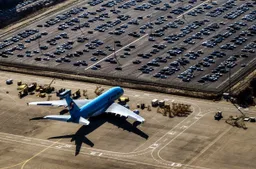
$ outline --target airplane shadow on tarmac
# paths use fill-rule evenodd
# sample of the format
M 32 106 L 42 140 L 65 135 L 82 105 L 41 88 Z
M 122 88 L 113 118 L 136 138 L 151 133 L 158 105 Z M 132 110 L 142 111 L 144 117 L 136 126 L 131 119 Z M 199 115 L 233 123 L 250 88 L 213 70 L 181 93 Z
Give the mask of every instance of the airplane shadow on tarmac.
M 102 115 L 94 117 L 92 117 L 89 119 L 90 123 L 88 126 L 81 126 L 75 134 L 65 135 L 60 136 L 56 136 L 48 138 L 49 139 L 69 138 L 71 138 L 71 142 L 75 141 L 76 148 L 75 155 L 75 156 L 79 154 L 81 148 L 83 143 L 88 145 L 91 147 L 95 146 L 94 145 L 94 143 L 85 136 L 92 132 L 105 123 L 110 123 L 118 127 L 119 128 L 121 128 L 126 131 L 131 132 L 140 136 L 145 139 L 148 139 L 149 136 L 145 133 L 139 129 L 137 128 L 136 123 L 134 124 L 132 124 L 122 117 L 118 117 L 111 114 L 102 114 Z M 32 119 L 30 120 L 39 120 L 43 118 L 41 117 L 37 117 Z

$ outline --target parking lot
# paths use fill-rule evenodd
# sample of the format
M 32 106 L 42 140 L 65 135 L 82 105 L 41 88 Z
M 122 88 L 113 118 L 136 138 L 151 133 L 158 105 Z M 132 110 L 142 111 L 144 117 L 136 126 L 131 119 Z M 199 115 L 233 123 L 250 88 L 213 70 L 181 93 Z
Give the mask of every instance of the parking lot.
M 161 0 L 146 0 L 127 1 L 123 0 L 111 1 L 98 0 L 91 3 L 84 1 L 78 1 L 75 5 L 44 18 L 1 38 L 0 47 L 0 62 L 34 65 L 47 69 L 52 69 L 72 71 L 76 74 L 83 74 L 93 76 L 104 76 L 163 84 L 168 86 L 208 91 L 220 91 L 255 67 L 256 33 L 256 6 L 255 1 L 220 0 L 212 3 L 208 1 L 189 1 L 183 2 L 176 0 L 167 1 Z M 231 77 L 230 82 L 227 77 Z

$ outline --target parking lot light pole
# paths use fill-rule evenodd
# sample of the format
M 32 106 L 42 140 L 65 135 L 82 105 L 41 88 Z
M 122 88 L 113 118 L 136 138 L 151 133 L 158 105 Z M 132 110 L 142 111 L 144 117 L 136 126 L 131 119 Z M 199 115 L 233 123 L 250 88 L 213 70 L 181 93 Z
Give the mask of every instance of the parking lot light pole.
M 43 54 L 42 49 L 41 51 L 40 39 L 38 37 L 38 47 L 40 51 L 41 54 Z
M 229 78 L 228 76 L 229 80 L 229 95 L 231 95 L 231 68 L 229 68 Z
M 88 34 L 93 34 L 93 31 L 88 31 Z M 91 37 L 89 35 L 88 40 L 89 38 L 89 43 L 91 41 Z
M 149 19 L 149 23 L 148 24 L 150 25 L 149 29 L 150 29 L 149 39 L 151 36 L 153 39 L 152 34 L 153 29 L 152 31 L 153 27 L 152 25 L 151 25 L 152 15 L 153 14 L 149 15 L 148 14 Z M 151 27 L 152 26 L 152 29 Z
M 82 30 L 80 22 L 80 18 L 78 24 L 79 24 L 79 28 L 84 38 L 85 35 L 83 31 Z
M 117 61 L 119 67 L 121 65 L 117 57 L 116 52 L 115 40 L 112 36 L 113 41 L 114 55 L 115 60 Z

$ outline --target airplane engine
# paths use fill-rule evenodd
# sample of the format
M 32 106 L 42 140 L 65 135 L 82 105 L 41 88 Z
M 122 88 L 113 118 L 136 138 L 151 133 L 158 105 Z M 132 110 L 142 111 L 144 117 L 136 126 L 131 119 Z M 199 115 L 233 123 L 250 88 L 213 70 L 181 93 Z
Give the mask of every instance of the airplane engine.
M 133 112 L 137 114 L 138 116 L 140 112 L 138 111 L 140 110 L 135 109 Z

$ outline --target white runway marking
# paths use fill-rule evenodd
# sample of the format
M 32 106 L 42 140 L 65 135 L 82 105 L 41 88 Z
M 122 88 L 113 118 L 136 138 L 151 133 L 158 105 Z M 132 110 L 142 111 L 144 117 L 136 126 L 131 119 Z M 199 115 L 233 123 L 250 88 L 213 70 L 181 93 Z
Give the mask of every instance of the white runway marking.
M 150 146 L 148 147 L 154 149 L 158 147 L 160 145 L 155 143 Z
M 214 144 L 221 138 L 229 131 L 231 130 L 232 126 L 230 126 L 230 127 L 215 139 L 207 146 L 201 151 L 200 152 L 200 153 L 195 156 L 188 164 L 189 165 L 193 163 L 197 158 L 198 160 L 198 156 L 199 157 L 205 152 Z
M 183 129 L 182 132 L 178 132 L 180 133 L 173 138 L 166 144 L 160 148 L 157 152 L 157 158 L 161 159 L 160 160 L 156 159 L 154 155 L 153 154 L 154 151 L 152 151 L 151 155 L 154 160 L 162 164 L 171 165 L 173 165 L 173 162 L 167 161 L 160 156 L 160 152 L 168 145 L 182 134 L 188 129 L 196 123 L 201 118 L 205 115 L 209 113 L 212 113 L 210 112 L 203 114 L 201 117 L 197 119 L 192 123 L 188 126 L 184 126 L 184 125 L 179 128 Z M 175 167 L 182 167 L 186 166 L 194 169 L 198 168 L 199 169 L 206 169 L 208 168 L 202 167 L 194 166 L 186 164 L 177 163 L 175 163 L 180 165 L 176 166 L 172 166 Z M 184 123 L 186 123 L 185 121 Z
M 184 130 L 182 129 L 187 129 L 189 127 L 184 125 L 179 128 L 181 129 Z
M 172 135 L 176 138 L 175 135 L 179 134 L 175 131 L 177 128 L 178 132 L 181 128 L 186 130 L 189 124 L 185 125 L 184 126 L 185 122 L 189 121 L 194 118 L 192 117 L 194 116 L 188 116 L 170 130 L 167 132 L 160 138 L 150 146 L 142 150 L 127 153 L 117 152 L 110 151 L 92 148 L 82 147 L 79 154 L 99 156 L 105 158 L 117 159 L 121 161 L 130 161 L 125 158 L 130 158 L 138 156 L 142 156 L 145 154 L 149 154 L 160 148 L 169 141 L 165 136 Z M 52 141 L 40 139 L 14 135 L 3 133 L 0 132 L 0 136 L 3 135 L 10 137 L 5 139 L 10 141 L 17 142 L 30 145 L 33 146 L 38 146 L 47 147 L 50 143 L 54 143 Z M 61 143 L 57 143 L 55 146 L 51 147 L 51 149 L 55 149 L 60 151 L 64 151 L 73 152 L 74 146 L 70 144 Z M 145 163 L 145 165 L 161 167 L 165 168 L 166 167 L 174 167 L 185 166 L 182 164 L 169 161 L 167 162 L 161 163 L 162 165 L 149 164 Z M 197 115 L 201 113 L 201 108 L 193 103 L 187 102 L 193 105 L 192 108 L 195 113 L 194 106 L 197 107 L 199 112 Z M 131 160 L 132 163 L 144 164 L 144 162 L 142 161 Z M 136 95 L 136 97 L 141 97 L 144 95 Z M 191 166 L 191 167 L 195 168 L 199 168 L 201 167 Z M 94 152 L 91 155 L 90 152 Z M 2 140 L 0 137 L 0 141 Z M 134 95 L 132 96 L 135 96 L 135 92 Z M 181 101 L 184 102 L 184 100 Z M 24 139 L 23 141 L 21 140 Z
M 175 131 L 172 131 L 167 134 L 174 135 L 177 133 Z

